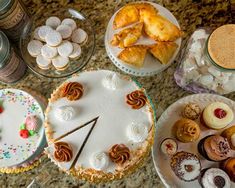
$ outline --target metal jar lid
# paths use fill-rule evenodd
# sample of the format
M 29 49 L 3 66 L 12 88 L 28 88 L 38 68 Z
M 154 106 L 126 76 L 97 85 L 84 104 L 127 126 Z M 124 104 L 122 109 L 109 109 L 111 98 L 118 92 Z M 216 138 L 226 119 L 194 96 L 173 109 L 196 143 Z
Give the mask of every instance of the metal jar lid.
M 0 32 L 0 69 L 5 66 L 6 62 L 7 57 L 8 58 L 10 51 L 10 44 L 8 39 L 6 35 L 1 31 Z
M 15 0 L 0 0 L 0 15 L 2 15 L 6 13 L 11 7 Z

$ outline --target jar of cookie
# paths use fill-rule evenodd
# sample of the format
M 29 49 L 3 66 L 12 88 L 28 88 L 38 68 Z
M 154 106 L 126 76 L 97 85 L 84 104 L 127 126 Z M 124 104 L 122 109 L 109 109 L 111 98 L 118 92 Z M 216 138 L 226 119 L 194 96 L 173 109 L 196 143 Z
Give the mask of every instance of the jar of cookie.
M 26 71 L 26 65 L 23 61 L 17 54 L 14 49 L 11 45 L 7 37 L 4 33 L 5 32 L 0 31 L 0 81 L 4 83 L 13 83 L 21 79 L 25 73 Z
M 21 0 L 1 0 L 0 3 L 0 29 L 4 31 L 4 32 L 12 41 L 17 42 L 19 41 L 20 37 L 21 34 L 25 26 L 29 21 L 30 19 L 29 15 L 26 10 Z

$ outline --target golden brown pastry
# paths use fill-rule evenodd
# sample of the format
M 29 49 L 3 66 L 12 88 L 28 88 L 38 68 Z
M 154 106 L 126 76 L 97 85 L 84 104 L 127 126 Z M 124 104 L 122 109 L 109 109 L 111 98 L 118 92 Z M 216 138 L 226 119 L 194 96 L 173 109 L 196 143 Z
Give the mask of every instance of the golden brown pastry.
M 144 62 L 144 61 L 148 47 L 143 45 L 136 45 L 134 46 L 128 47 L 123 50 L 118 56 L 118 58 L 122 60 L 125 63 L 133 66 L 137 68 L 141 68 L 143 66 Z
M 158 14 L 156 15 L 154 15 L 146 9 L 141 9 L 140 12 L 140 20 L 144 22 L 144 30 L 145 32 L 148 36 L 156 41 L 174 41 L 182 35 L 182 33 L 178 27 L 162 16 Z
M 147 11 L 153 15 L 155 15 L 159 12 L 158 11 L 154 6 L 149 3 L 134 3 L 133 5 L 139 10 L 137 11 L 141 11 L 143 9 L 147 10 Z
M 232 126 L 226 129 L 222 132 L 221 136 L 225 137 L 228 141 L 230 145 L 231 149 L 235 150 L 235 125 Z
M 131 24 L 139 21 L 139 12 L 137 8 L 131 4 L 127 5 L 122 8 L 121 9 L 116 15 L 113 22 L 113 28 L 116 29 L 124 27 Z
M 183 118 L 175 122 L 175 123 L 172 130 L 173 133 L 179 141 L 184 142 L 184 143 L 196 141 L 199 138 L 200 134 L 200 128 L 198 124 L 194 121 L 189 119 Z
M 157 42 L 155 45 L 151 46 L 150 51 L 154 57 L 155 57 L 163 64 L 167 64 L 174 54 L 178 46 L 175 42 Z
M 125 29 L 114 35 L 112 40 L 111 43 L 114 46 L 119 46 L 121 48 L 127 47 L 133 45 L 140 37 L 142 35 L 143 23 L 141 22 L 142 23 L 138 23 L 132 27 Z

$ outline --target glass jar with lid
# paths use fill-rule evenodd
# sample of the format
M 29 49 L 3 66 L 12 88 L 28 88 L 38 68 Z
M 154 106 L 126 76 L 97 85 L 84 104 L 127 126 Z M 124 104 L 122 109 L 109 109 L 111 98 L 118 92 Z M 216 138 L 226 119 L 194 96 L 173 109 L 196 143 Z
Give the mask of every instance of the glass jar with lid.
M 26 71 L 26 65 L 23 61 L 17 54 L 14 49 L 11 45 L 7 37 L 4 33 L 5 32 L 0 31 L 0 81 L 4 83 L 13 83 L 21 79 L 24 75 Z
M 20 38 L 20 36 L 25 26 L 28 22 L 30 19 L 29 15 L 22 2 L 20 1 L 22 0 L 0 0 L 0 29 L 4 31 L 4 32 L 9 38 L 15 42 L 18 42 Z
M 220 27 L 213 31 L 211 28 L 199 28 L 192 34 L 182 55 L 181 61 L 174 75 L 177 84 L 181 87 L 192 92 L 197 93 L 208 92 L 212 93 L 225 94 L 235 91 L 235 28 L 235 24 L 229 24 Z

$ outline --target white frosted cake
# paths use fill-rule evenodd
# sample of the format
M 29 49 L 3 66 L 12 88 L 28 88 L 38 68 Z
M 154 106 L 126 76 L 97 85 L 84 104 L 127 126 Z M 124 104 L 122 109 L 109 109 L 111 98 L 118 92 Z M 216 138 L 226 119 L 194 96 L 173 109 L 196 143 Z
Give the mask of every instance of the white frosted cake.
M 149 152 L 153 143 L 154 133 L 154 112 L 148 97 L 147 97 L 144 89 L 139 87 L 131 78 L 122 76 L 113 72 L 104 70 L 84 72 L 69 79 L 52 93 L 46 113 L 45 132 L 49 145 L 46 151 L 50 159 L 64 171 L 75 176 L 94 182 L 108 181 L 122 178 L 123 176 L 132 172 L 142 164 L 143 160 Z
M 6 173 L 10 173 L 19 172 L 27 170 L 32 163 L 36 161 L 41 154 L 46 144 L 46 141 L 44 133 L 44 129 L 42 125 L 44 120 L 43 110 L 41 106 L 33 96 L 26 92 L 21 90 L 15 89 L 2 89 L 0 92 L 0 172 Z

